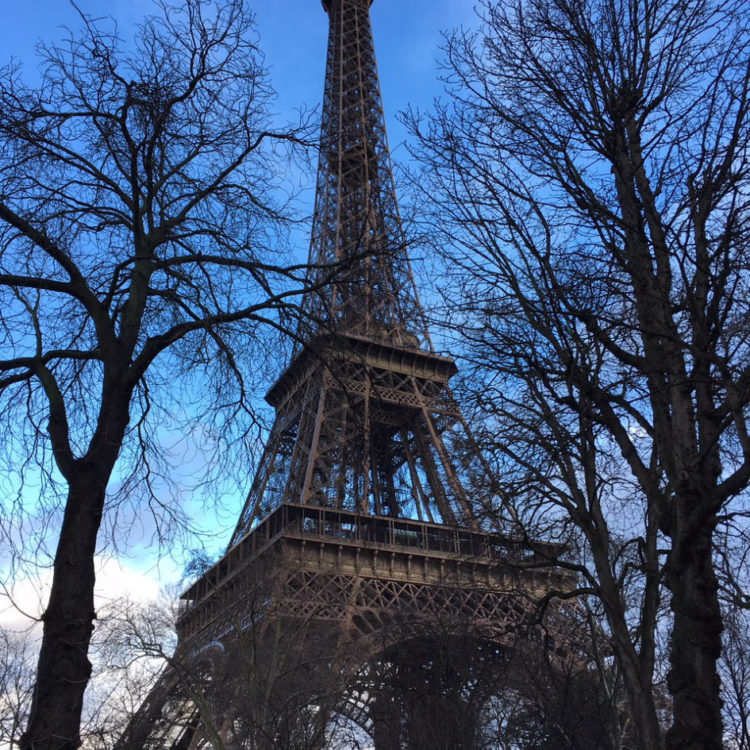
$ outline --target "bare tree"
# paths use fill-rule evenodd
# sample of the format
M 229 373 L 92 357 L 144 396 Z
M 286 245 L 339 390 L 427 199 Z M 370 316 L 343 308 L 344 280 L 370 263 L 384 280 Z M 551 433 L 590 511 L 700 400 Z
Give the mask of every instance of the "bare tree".
M 747 519 L 747 514 L 736 513 L 722 519 L 716 551 L 724 627 L 722 655 L 719 663 L 725 724 L 726 746 L 732 750 L 750 750 L 750 571 L 747 564 L 750 553 L 750 524 Z
M 748 610 L 734 609 L 725 616 L 724 646 L 720 672 L 722 679 L 722 695 L 726 719 L 727 746 L 733 750 L 748 750 L 750 746 L 750 646 L 750 618 Z
M 234 625 L 217 640 L 184 640 L 174 649 L 168 638 L 180 609 L 144 607 L 126 603 L 108 621 L 105 649 L 120 654 L 120 669 L 136 658 L 159 662 L 164 667 L 158 680 L 154 680 L 148 697 L 142 691 L 140 704 L 122 724 L 115 748 L 126 750 L 178 742 L 183 746 L 205 744 L 216 749 L 243 748 L 250 750 L 318 750 L 325 745 L 329 716 L 341 693 L 345 670 L 337 657 L 342 631 L 336 623 L 280 616 L 273 597 L 279 574 L 275 557 L 253 568 L 253 575 L 236 595 L 237 609 L 231 612 L 228 621 Z
M 31 656 L 30 640 L 26 632 L 16 632 L 2 628 L 0 632 L 0 742 L 4 747 L 17 748 L 22 728 L 27 718 L 33 684 L 33 668 Z
M 518 523 L 582 542 L 579 569 L 605 609 L 612 646 L 622 671 L 641 749 L 662 747 L 661 710 L 655 690 L 662 585 L 668 589 L 670 613 L 669 672 L 672 718 L 665 742 L 669 749 L 719 750 L 722 746 L 720 683 L 717 672 L 722 626 L 714 552 L 716 525 L 744 507 L 750 475 L 750 436 L 746 423 L 750 398 L 748 239 L 750 37 L 744 3 L 703 0 L 513 0 L 502 4 L 483 0 L 478 32 L 458 32 L 447 39 L 446 80 L 451 96 L 427 122 L 410 116 L 427 169 L 420 177 L 433 202 L 441 246 L 449 245 L 453 272 L 466 293 L 459 319 L 482 380 L 478 402 L 488 416 L 488 444 L 499 461 L 509 511 Z
M 145 649 L 135 648 L 132 642 L 122 637 L 122 612 L 136 608 L 125 600 L 114 600 L 99 610 L 100 620 L 92 639 L 91 650 L 92 672 L 83 707 L 80 732 L 83 746 L 89 750 L 110 750 L 122 732 L 122 728 L 145 696 L 163 662 Z M 28 718 L 32 700 L 37 655 L 41 628 L 31 620 L 0 629 L 0 743 L 7 748 L 17 748 Z M 141 623 L 147 624 L 152 642 L 158 641 L 165 653 L 174 645 L 174 619 L 163 615 L 169 610 L 161 601 L 141 606 Z
M 241 439 L 254 413 L 240 361 L 265 361 L 263 330 L 280 325 L 284 311 L 303 287 L 302 274 L 273 249 L 283 223 L 274 174 L 283 155 L 273 148 L 296 141 L 295 131 L 274 132 L 269 126 L 268 104 L 271 92 L 260 61 L 250 15 L 240 0 L 190 0 L 173 6 L 161 2 L 159 15 L 141 23 L 134 46 L 123 48 L 114 28 L 82 15 L 83 30 L 59 45 L 41 47 L 41 81 L 36 89 L 24 85 L 15 66 L 5 67 L 0 78 L 0 402 L 5 457 L 19 475 L 18 503 L 8 510 L 18 521 L 29 501 L 27 483 L 41 470 L 44 504 L 48 509 L 62 517 L 30 719 L 22 746 L 36 750 L 77 747 L 83 695 L 91 669 L 87 655 L 94 619 L 94 555 L 104 513 L 112 524 L 118 520 L 117 498 L 141 497 L 174 519 L 180 511 L 160 498 L 160 428 L 165 424 L 187 431 L 204 415 L 203 431 L 225 445 Z M 43 512 L 35 502 L 28 515 Z

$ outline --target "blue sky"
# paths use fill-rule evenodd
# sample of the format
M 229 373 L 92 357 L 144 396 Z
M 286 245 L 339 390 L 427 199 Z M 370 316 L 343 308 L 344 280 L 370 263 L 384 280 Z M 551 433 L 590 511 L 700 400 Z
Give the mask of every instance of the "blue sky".
M 402 144 L 406 136 L 395 115 L 410 104 L 426 109 L 441 91 L 436 63 L 440 55 L 441 31 L 474 22 L 473 0 L 374 0 L 371 12 L 389 139 L 395 162 L 408 158 Z M 278 94 L 277 108 L 280 113 L 288 116 L 300 107 L 310 109 L 318 106 L 322 95 L 328 20 L 319 0 L 248 0 L 255 13 L 261 48 L 265 55 L 272 83 Z M 76 29 L 80 24 L 75 10 L 67 0 L 27 0 L 18 3 L 6 0 L 0 32 L 0 65 L 4 65 L 13 57 L 22 63 L 29 79 L 33 78 L 36 64 L 34 49 L 39 40 L 54 42 L 65 36 L 64 25 Z M 153 0 L 111 0 L 108 4 L 97 0 L 77 0 L 82 11 L 93 16 L 111 16 L 117 19 L 122 39 L 130 40 L 135 22 L 154 9 Z M 136 564 L 133 559 L 123 562 L 128 565 Z M 309 190 L 310 203 L 314 195 Z
M 371 13 L 390 142 L 397 160 L 406 134 L 395 120 L 396 113 L 410 103 L 425 107 L 440 90 L 436 67 L 441 40 L 440 31 L 472 22 L 474 0 L 374 0 Z M 319 0 L 249 0 L 249 5 L 255 12 L 262 48 L 271 71 L 272 82 L 279 95 L 278 104 L 280 111 L 286 112 L 302 105 L 312 107 L 318 104 L 322 93 L 325 48 L 327 36 L 327 17 Z M 0 64 L 4 64 L 12 55 L 28 67 L 34 68 L 34 45 L 41 39 L 48 41 L 58 39 L 64 34 L 62 26 L 78 27 L 75 11 L 67 0 L 26 0 L 22 2 L 6 1 L 3 8 L 3 22 L 0 26 Z M 81 10 L 94 16 L 110 15 L 117 19 L 122 37 L 129 40 L 135 22 L 153 9 L 152 0 L 77 0 Z

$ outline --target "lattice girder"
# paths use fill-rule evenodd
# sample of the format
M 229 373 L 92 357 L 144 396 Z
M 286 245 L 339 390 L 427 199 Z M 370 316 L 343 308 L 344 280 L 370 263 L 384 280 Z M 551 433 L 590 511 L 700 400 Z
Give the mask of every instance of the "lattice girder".
M 277 409 L 276 421 L 230 546 L 247 534 L 254 523 L 283 503 L 311 504 L 380 515 L 404 516 L 452 524 L 473 525 L 473 516 L 454 461 L 443 440 L 455 426 L 462 428 L 457 408 L 446 386 L 456 367 L 450 358 L 353 336 L 331 335 L 316 339 L 313 346 L 298 355 L 267 396 Z
M 371 516 L 309 506 L 296 505 L 280 507 L 183 595 L 187 605 L 177 624 L 181 641 L 191 641 L 194 650 L 222 637 L 235 626 L 244 625 L 251 614 L 245 610 L 248 600 L 256 601 L 260 559 L 274 588 L 261 598 L 274 602 L 270 612 L 279 617 L 351 621 L 360 614 L 368 620 L 376 612 L 379 619 L 400 609 L 425 617 L 469 613 L 495 634 L 518 629 L 538 601 L 551 590 L 570 591 L 576 577 L 557 568 L 540 567 L 538 554 L 525 551 L 520 544 L 496 535 L 410 520 Z M 557 547 L 541 544 L 543 554 L 553 554 Z M 363 628 L 358 635 L 368 635 Z
M 427 331 L 416 295 L 395 195 L 384 121 L 369 14 L 369 0 L 337 0 L 325 4 L 330 20 L 314 222 L 311 239 L 310 263 L 319 270 L 316 282 L 336 264 L 343 264 L 341 276 L 334 284 L 327 285 L 320 295 L 307 299 L 308 312 L 337 330 L 388 340 L 403 345 L 429 341 Z
M 399 618 L 438 623 L 446 619 L 463 620 L 495 643 L 509 645 L 531 624 L 537 602 L 553 591 L 572 592 L 576 577 L 549 567 L 512 540 L 481 532 L 472 507 L 482 506 L 489 482 L 475 489 L 472 478 L 484 471 L 447 384 L 457 369 L 452 359 L 433 352 L 413 281 L 395 195 L 378 82 L 369 13 L 370 0 L 322 0 L 330 21 L 314 217 L 310 248 L 311 290 L 302 301 L 309 322 L 299 332 L 291 363 L 266 395 L 276 417 L 243 509 L 225 555 L 185 592 L 178 622 L 178 658 L 190 667 L 212 648 L 232 652 L 220 662 L 226 680 L 220 746 L 235 747 L 229 740 L 240 718 L 231 690 L 256 686 L 231 676 L 232 660 L 241 656 L 241 639 L 258 634 L 273 661 L 275 645 L 264 634 L 309 632 L 303 645 L 312 655 L 323 640 L 333 645 L 324 670 L 352 675 L 382 650 L 382 635 Z M 167 675 L 131 723 L 141 741 L 123 740 L 117 750 L 204 750 L 208 735 L 192 698 L 173 691 L 175 681 Z M 377 750 L 391 750 L 399 746 L 378 730 L 374 732 Z M 319 696 L 310 717 L 326 717 L 325 696 Z M 275 747 L 275 730 L 269 729 L 262 747 Z M 301 714 L 290 720 L 291 731 L 302 727 Z M 263 696 L 247 705 L 264 710 Z M 546 544 L 550 556 L 560 551 Z

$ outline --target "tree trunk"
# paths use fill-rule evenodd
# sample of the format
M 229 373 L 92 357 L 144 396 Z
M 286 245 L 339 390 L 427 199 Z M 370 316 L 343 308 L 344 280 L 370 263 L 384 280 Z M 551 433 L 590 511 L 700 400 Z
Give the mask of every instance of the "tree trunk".
M 91 673 L 88 650 L 94 625 L 94 558 L 104 502 L 106 482 L 101 480 L 101 473 L 80 468 L 70 482 L 65 513 L 54 564 L 53 580 L 49 602 L 43 617 L 43 636 L 29 721 L 20 743 L 21 750 L 74 750 L 80 746 L 80 724 L 84 692 Z
M 636 746 L 641 750 L 660 750 L 664 745 L 663 731 L 659 724 L 655 709 L 652 688 L 650 683 L 651 675 L 645 676 L 642 670 L 635 665 L 632 653 L 624 654 L 615 646 L 615 652 L 624 675 L 624 685 L 628 698 L 628 704 L 633 722 L 633 729 L 636 741 Z M 649 679 L 649 685 L 643 684 L 645 678 Z
M 612 633 L 611 645 L 621 671 L 638 750 L 661 750 L 664 746 L 663 729 L 659 722 L 654 700 L 653 683 L 653 661 L 650 654 L 644 654 L 643 637 L 639 654 L 631 635 L 621 589 L 613 575 L 611 567 L 611 551 L 608 538 L 601 531 L 604 525 L 604 521 L 595 528 L 589 525 L 588 539 L 599 582 L 599 597 L 604 606 L 604 611 Z M 640 626 L 649 631 L 653 631 L 654 623 L 642 612 Z M 646 581 L 646 586 L 654 586 L 654 581 Z
M 663 730 L 659 723 L 655 708 L 652 684 L 652 674 L 644 670 L 631 644 L 623 639 L 622 627 L 618 627 L 613 638 L 613 649 L 623 674 L 623 681 L 633 722 L 636 746 L 640 750 L 659 750 L 664 747 Z
M 673 698 L 673 723 L 667 734 L 667 750 L 723 750 L 720 684 L 716 663 L 721 653 L 722 620 L 718 599 L 718 585 L 713 566 L 712 551 L 713 524 L 707 522 L 692 533 L 673 534 L 673 547 L 667 567 L 667 582 L 672 594 L 671 604 L 674 620 L 671 645 L 668 686 Z

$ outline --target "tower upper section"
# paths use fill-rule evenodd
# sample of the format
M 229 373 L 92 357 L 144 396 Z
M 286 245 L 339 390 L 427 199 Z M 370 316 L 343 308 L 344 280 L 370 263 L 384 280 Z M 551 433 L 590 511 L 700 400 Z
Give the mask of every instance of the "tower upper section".
M 333 4 L 334 0 L 322 0 L 322 4 L 327 13 L 328 12 L 331 5 Z M 369 0 L 369 5 L 371 5 L 373 1 L 374 0 Z
M 369 11 L 372 0 L 322 0 L 330 20 L 314 217 L 309 260 L 314 271 L 312 280 L 321 289 L 307 298 L 308 310 L 323 327 L 342 333 L 359 335 L 413 348 L 427 343 L 427 333 L 417 299 L 409 264 L 395 194 L 378 79 Z M 335 283 L 324 283 L 333 276 Z
M 412 278 L 395 195 L 373 47 L 369 13 L 370 0 L 324 0 L 330 20 L 315 213 L 310 253 L 312 288 L 305 298 L 313 328 L 301 336 L 291 363 L 266 396 L 277 412 L 273 428 L 229 548 L 242 543 L 260 520 L 271 516 L 282 506 L 304 506 L 370 517 L 387 517 L 474 528 L 477 524 L 465 485 L 481 471 L 479 454 L 466 452 L 467 443 L 460 414 L 447 386 L 456 369 L 453 360 L 432 351 Z

